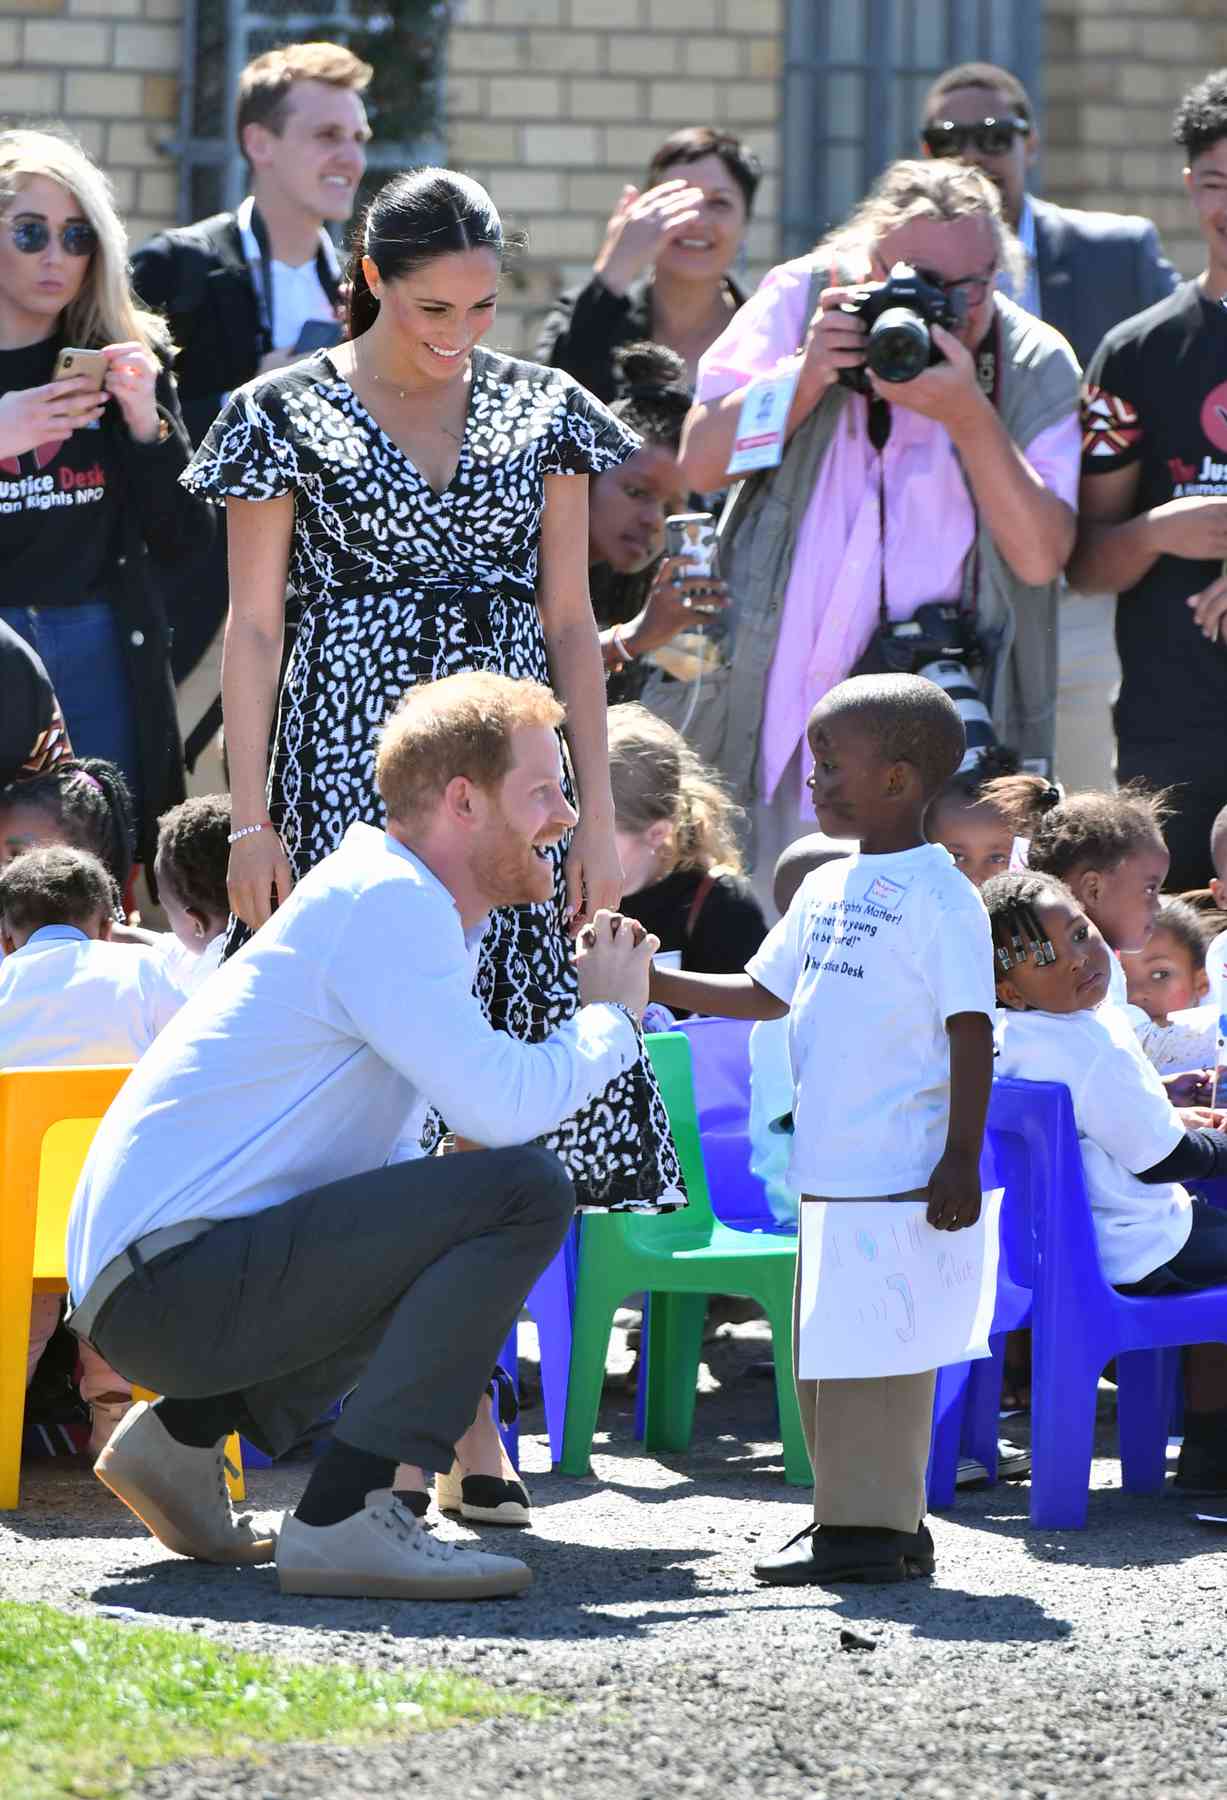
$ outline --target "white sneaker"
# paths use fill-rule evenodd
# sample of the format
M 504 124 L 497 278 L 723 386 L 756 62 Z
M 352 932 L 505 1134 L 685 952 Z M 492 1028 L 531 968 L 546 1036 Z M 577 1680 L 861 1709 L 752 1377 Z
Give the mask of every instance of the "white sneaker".
M 287 1514 L 279 1535 L 276 1559 L 280 1590 L 284 1594 L 409 1599 L 470 1599 L 513 1594 L 531 1585 L 532 1571 L 521 1561 L 441 1541 L 424 1528 L 388 1489 L 369 1492 L 365 1509 L 333 1526 L 311 1527 Z
M 162 1544 L 179 1554 L 218 1564 L 247 1565 L 273 1561 L 275 1545 L 272 1534 L 255 1532 L 250 1514 L 234 1515 L 226 1482 L 225 1439 L 209 1450 L 182 1445 L 168 1432 L 148 1402 L 134 1404 L 114 1432 L 95 1465 L 94 1474 L 130 1509 Z

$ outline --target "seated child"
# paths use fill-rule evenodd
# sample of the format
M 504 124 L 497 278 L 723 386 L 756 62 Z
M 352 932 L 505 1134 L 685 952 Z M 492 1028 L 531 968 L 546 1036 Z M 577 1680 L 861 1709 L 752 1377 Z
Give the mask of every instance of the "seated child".
M 149 948 L 109 943 L 119 896 L 113 878 L 95 855 L 65 846 L 27 851 L 0 870 L 0 939 L 5 955 L 0 967 L 0 1067 L 64 1066 L 135 1062 L 182 1002 L 183 995 L 167 978 L 161 957 Z M 82 1398 L 91 1409 L 90 1453 L 99 1454 L 130 1403 L 130 1387 L 87 1346 L 82 1345 Z M 58 1322 L 61 1301 L 55 1296 L 34 1296 L 27 1385 Z
M 1129 1003 L 1142 1009 L 1157 1025 L 1167 1026 L 1171 1014 L 1199 1006 L 1210 991 L 1206 971 L 1206 944 L 1204 927 L 1195 909 L 1183 899 L 1165 898 L 1160 906 L 1151 935 L 1145 947 L 1123 961 Z
M 858 852 L 806 875 L 784 917 L 740 976 L 654 971 L 652 993 L 667 1005 L 741 1018 L 774 1019 L 790 1012 L 790 1052 L 796 1087 L 790 1183 L 802 1198 L 926 1200 L 929 1223 L 952 1232 L 975 1223 L 980 1211 L 979 1157 L 992 1072 L 993 992 L 988 924 L 979 897 L 942 848 L 925 841 L 924 810 L 963 758 L 966 737 L 957 710 L 941 688 L 917 676 L 853 677 L 831 689 L 810 714 L 806 733 L 816 766 L 809 782 L 821 830 L 860 841 Z M 935 1371 L 912 1375 L 796 1383 L 815 1477 L 813 1526 L 754 1568 L 760 1580 L 788 1585 L 897 1580 L 934 1571 L 933 1541 L 923 1522 Z
M 220 963 L 230 911 L 227 887 L 231 807 L 228 795 L 206 795 L 187 799 L 160 817 L 154 877 L 174 936 L 166 948 L 168 963 L 178 984 L 190 995 Z
M 102 758 L 82 758 L 63 761 L 35 777 L 20 780 L 0 792 L 0 867 L 30 849 L 60 844 L 91 852 L 102 862 L 114 881 L 117 892 L 115 942 L 152 943 L 154 934 L 126 923 L 121 901 L 132 874 L 136 845 L 136 830 L 131 796 L 120 768 Z
M 1214 1125 L 1186 1128 L 1120 1008 L 1100 1004 L 1107 990 L 1112 957 L 1105 941 L 1072 891 L 1051 875 L 1032 873 L 994 877 L 981 892 L 990 920 L 1000 1013 L 998 1073 L 1006 1077 L 1063 1083 L 1070 1091 L 1102 1271 L 1112 1285 L 1144 1292 L 1182 1291 L 1227 1282 L 1227 1212 L 1190 1198 L 1180 1182 L 1227 1173 L 1227 1135 L 1219 1127 L 1224 1114 L 1205 1115 Z M 1227 1347 L 1211 1345 L 1190 1353 L 1184 1443 L 1176 1478 L 1180 1486 L 1201 1491 L 1227 1491 Z
M 607 717 L 610 776 L 615 818 L 615 834 L 626 885 L 624 908 L 660 941 L 662 961 L 678 966 L 739 972 L 767 934 L 763 912 L 743 876 L 735 825 L 740 813 L 715 772 L 707 767 L 672 726 L 635 702 L 610 706 Z
M 788 1019 L 782 1018 L 756 1021 L 749 1037 L 750 1083 L 749 1139 L 751 1172 L 763 1182 L 770 1211 L 776 1223 L 797 1229 L 799 1198 L 786 1179 L 792 1151 L 793 1078 L 788 1043 Z M 778 856 L 773 877 L 773 899 L 779 914 L 785 915 L 804 877 L 827 863 L 855 853 L 859 846 L 854 839 L 832 839 L 819 832 L 795 840 Z
M 958 771 L 933 800 L 924 822 L 930 841 L 942 844 L 950 853 L 957 867 L 978 887 L 992 875 L 1009 871 L 1017 846 L 1027 844 L 1039 819 L 1061 801 L 1061 790 L 1045 777 L 1020 771 L 1016 754 L 999 746 L 990 746 L 971 768 Z
M 1200 1056 L 1190 1057 L 1186 1031 L 1155 1023 L 1146 1012 L 1130 1004 L 1123 960 L 1145 948 L 1154 930 L 1170 859 L 1160 826 L 1171 811 L 1169 797 L 1136 781 L 1114 793 L 1091 791 L 1069 795 L 1035 824 L 1028 855 L 1028 867 L 1064 880 L 1111 949 L 1108 1001 L 1124 1009 L 1147 1057 L 1169 1078 L 1172 1098 L 1184 1103 L 1208 1098 L 1211 1079 L 1204 1067 L 1190 1069 L 1190 1061 L 1213 1064 L 1214 1049 L 1205 1033 Z

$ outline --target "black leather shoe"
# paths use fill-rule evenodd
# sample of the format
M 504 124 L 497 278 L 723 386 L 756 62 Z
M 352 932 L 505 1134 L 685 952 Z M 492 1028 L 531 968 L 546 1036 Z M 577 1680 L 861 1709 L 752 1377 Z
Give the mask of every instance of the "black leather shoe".
M 1227 1457 L 1221 1444 L 1210 1445 L 1193 1441 L 1186 1436 L 1180 1451 L 1173 1484 L 1183 1492 L 1192 1494 L 1221 1495 L 1227 1493 Z
M 424 1519 L 428 1512 L 430 1501 L 430 1492 L 419 1490 L 396 1490 L 393 1497 L 398 1501 L 418 1519 Z
M 808 1527 L 777 1552 L 755 1563 L 753 1573 L 759 1580 L 772 1585 L 825 1585 L 843 1582 L 889 1583 L 933 1574 L 935 1566 L 934 1545 L 928 1529 L 923 1524 L 913 1533 L 870 1527 Z

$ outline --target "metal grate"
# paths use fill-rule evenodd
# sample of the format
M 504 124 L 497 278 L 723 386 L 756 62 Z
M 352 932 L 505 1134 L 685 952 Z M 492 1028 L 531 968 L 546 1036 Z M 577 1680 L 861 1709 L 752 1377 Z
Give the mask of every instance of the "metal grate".
M 325 38 L 345 44 L 374 65 L 375 76 L 365 98 L 374 136 L 369 152 L 364 194 L 391 170 L 440 158 L 438 131 L 446 12 L 445 0 L 314 0 L 261 0 L 255 5 L 238 0 L 186 0 L 180 134 L 173 147 L 179 156 L 179 208 L 181 223 L 237 206 L 246 190 L 246 171 L 232 134 L 240 71 L 252 58 L 282 44 Z
M 944 68 L 967 60 L 987 60 L 1010 69 L 1024 82 L 1037 108 L 1041 106 L 1042 8 L 1018 0 L 789 0 L 784 82 L 782 233 L 784 255 L 790 257 L 804 253 L 828 228 L 848 215 L 886 163 L 916 151 L 920 108 L 927 86 Z

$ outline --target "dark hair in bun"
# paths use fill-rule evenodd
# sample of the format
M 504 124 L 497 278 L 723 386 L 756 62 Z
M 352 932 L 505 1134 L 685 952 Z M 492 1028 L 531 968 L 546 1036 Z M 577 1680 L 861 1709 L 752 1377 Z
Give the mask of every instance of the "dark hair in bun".
M 647 442 L 677 451 L 682 427 L 692 402 L 685 365 L 673 351 L 658 343 L 644 341 L 625 346 L 615 354 L 614 365 L 619 397 L 610 409 L 630 428 Z

